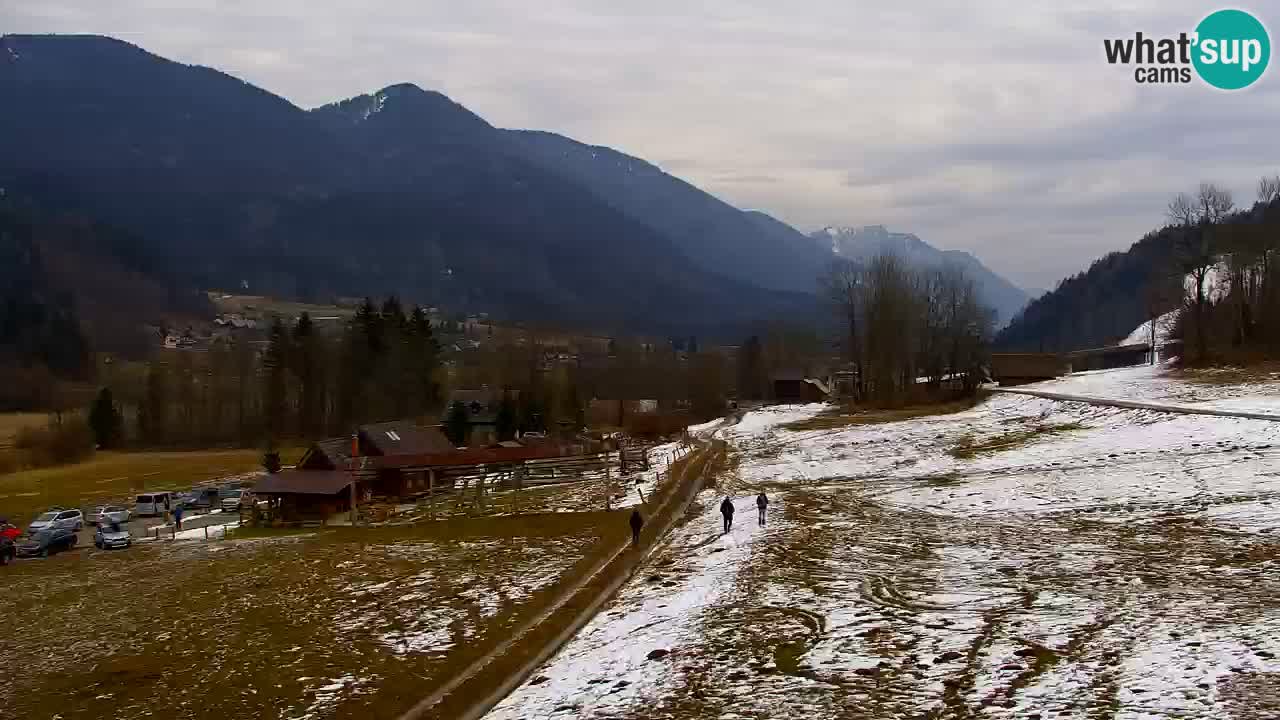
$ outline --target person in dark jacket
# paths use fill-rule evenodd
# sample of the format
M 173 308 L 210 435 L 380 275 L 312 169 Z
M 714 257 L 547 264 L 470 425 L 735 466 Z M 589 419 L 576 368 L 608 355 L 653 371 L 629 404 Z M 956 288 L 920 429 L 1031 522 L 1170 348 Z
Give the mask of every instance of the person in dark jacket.
M 726 497 L 721 504 L 720 508 L 724 521 L 724 530 L 723 532 L 727 534 L 731 529 L 734 511 L 734 507 L 729 497 Z
M 629 521 L 632 533 L 633 541 L 633 547 L 638 547 L 640 536 L 644 521 L 638 509 L 634 509 L 630 517 Z
M 765 493 L 761 492 L 756 498 L 756 502 L 758 510 L 758 523 L 761 527 L 766 524 L 766 514 L 769 501 Z

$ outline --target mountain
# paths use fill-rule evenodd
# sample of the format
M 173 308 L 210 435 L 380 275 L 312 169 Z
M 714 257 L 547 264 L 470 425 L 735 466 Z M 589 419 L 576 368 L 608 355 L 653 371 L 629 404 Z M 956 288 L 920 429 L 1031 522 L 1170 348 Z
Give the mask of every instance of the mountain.
M 143 353 L 155 340 L 143 330 L 143 323 L 150 321 L 179 327 L 212 314 L 206 295 L 174 284 L 150 258 L 136 253 L 138 237 L 72 211 L 38 206 L 27 199 L 0 194 L 0 255 L 8 256 L 0 266 L 0 346 L 12 346 L 12 334 L 23 318 L 76 318 L 77 334 L 85 336 L 95 350 L 132 355 Z M 45 357 L 37 362 L 65 377 L 78 374 L 66 361 Z M 19 311 L 24 306 L 40 306 L 53 310 Z
M 309 111 L 217 70 L 175 63 L 118 40 L 95 36 L 4 36 L 0 39 L 0 186 L 118 228 L 135 243 L 128 252 L 152 259 L 171 283 L 194 288 L 227 287 L 305 299 L 398 293 L 404 300 L 605 330 L 735 335 L 761 318 L 810 310 L 816 302 L 802 278 L 811 269 L 801 244 L 801 259 L 788 264 L 789 247 L 738 211 L 661 172 L 632 193 L 604 173 L 553 158 L 550 146 L 583 147 L 562 138 L 500 130 L 442 94 L 402 84 Z M 678 221 L 646 216 L 662 209 L 650 203 L 654 187 L 668 187 Z M 775 280 L 769 268 L 776 261 L 785 280 Z M 745 239 L 737 248 L 728 244 L 735 234 Z
M 1064 280 L 1055 289 L 1031 302 L 996 338 L 996 348 L 1006 351 L 1067 351 L 1102 346 L 1119 341 L 1149 319 L 1145 297 L 1153 286 L 1158 288 L 1158 314 L 1174 309 L 1181 298 L 1181 274 L 1172 267 L 1179 232 L 1173 228 L 1166 228 L 1149 234 L 1123 252 L 1112 252 L 1094 261 L 1088 269 Z
M 645 161 L 606 147 L 587 145 L 554 133 L 535 131 L 509 131 L 511 137 L 536 161 L 587 188 L 610 205 L 672 240 L 689 259 L 707 269 L 744 282 L 780 290 L 812 292 L 831 255 L 809 242 L 801 232 L 762 213 L 742 211 Z
M 1003 326 L 1030 301 L 1026 292 L 989 269 L 970 253 L 962 251 L 943 251 L 933 247 L 913 234 L 890 232 L 883 226 L 873 225 L 860 228 L 825 228 L 809 235 L 816 242 L 826 244 L 837 254 L 850 259 L 865 260 L 880 254 L 893 254 L 903 259 L 910 265 L 921 268 L 932 268 L 946 264 L 960 267 L 976 282 L 983 301 L 997 312 L 997 327 Z

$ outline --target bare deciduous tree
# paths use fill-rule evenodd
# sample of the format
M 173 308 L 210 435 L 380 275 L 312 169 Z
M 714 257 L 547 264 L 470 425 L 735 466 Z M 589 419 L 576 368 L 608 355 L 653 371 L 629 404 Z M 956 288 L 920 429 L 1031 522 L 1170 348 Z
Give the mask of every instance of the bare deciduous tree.
M 895 255 L 880 255 L 863 265 L 847 263 L 833 268 L 822 284 L 825 293 L 845 322 L 850 354 L 857 370 L 859 399 L 867 399 L 881 405 L 897 405 L 912 399 L 918 382 L 923 381 L 935 392 L 948 378 L 966 391 L 974 391 L 981 380 L 995 314 L 981 304 L 974 282 L 958 267 L 949 266 L 927 271 L 911 269 Z
M 1183 226 L 1193 226 L 1198 220 L 1196 206 L 1190 195 L 1183 193 L 1179 193 L 1170 201 L 1167 211 L 1167 215 L 1173 224 Z
M 1265 204 L 1270 204 L 1280 198 L 1280 174 L 1261 178 L 1258 185 L 1258 202 Z

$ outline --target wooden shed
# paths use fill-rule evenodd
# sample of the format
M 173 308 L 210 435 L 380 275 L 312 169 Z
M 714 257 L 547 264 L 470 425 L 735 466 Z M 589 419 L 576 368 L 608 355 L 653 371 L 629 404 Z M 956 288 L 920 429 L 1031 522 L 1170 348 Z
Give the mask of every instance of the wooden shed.
M 1053 379 L 1068 374 L 1072 371 L 1071 363 L 1066 356 L 1056 353 L 993 353 L 991 357 L 992 377 L 1002 386 L 1015 385 Z

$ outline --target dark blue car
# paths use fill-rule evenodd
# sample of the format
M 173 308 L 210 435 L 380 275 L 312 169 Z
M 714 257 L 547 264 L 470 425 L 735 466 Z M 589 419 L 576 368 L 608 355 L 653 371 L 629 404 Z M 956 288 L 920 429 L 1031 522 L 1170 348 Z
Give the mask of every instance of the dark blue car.
M 22 538 L 17 545 L 17 557 L 46 557 L 62 550 L 67 550 L 75 547 L 77 540 L 77 535 L 75 531 L 69 528 L 48 528 Z

